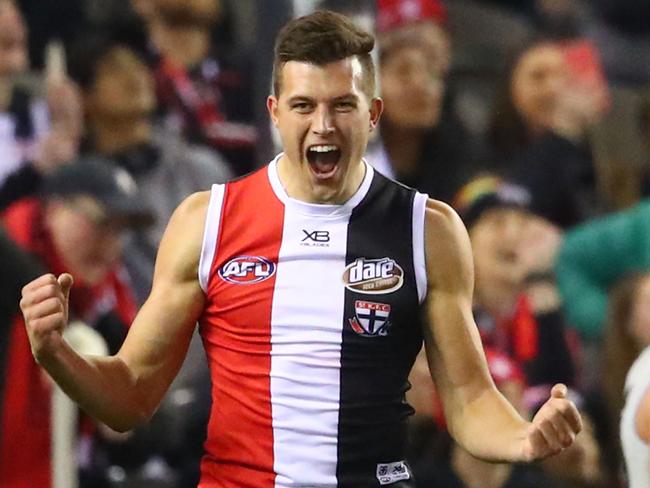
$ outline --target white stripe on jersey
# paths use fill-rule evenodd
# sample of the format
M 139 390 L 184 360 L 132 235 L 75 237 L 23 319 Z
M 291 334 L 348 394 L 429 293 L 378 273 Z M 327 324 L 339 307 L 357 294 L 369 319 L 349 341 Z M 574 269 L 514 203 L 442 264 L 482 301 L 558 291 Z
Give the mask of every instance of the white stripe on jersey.
M 427 276 L 425 254 L 425 234 L 424 236 L 426 201 L 427 203 L 428 195 L 417 192 L 415 195 L 413 205 L 413 255 L 415 276 L 419 303 L 422 304 L 426 298 L 427 288 Z
M 271 329 L 271 389 L 274 447 L 274 469 L 277 474 L 276 486 L 289 486 L 299 482 L 312 486 L 336 486 L 337 446 L 340 382 L 340 363 L 345 290 L 341 279 L 345 266 L 345 252 L 347 241 L 347 218 L 320 221 L 287 209 L 285 215 L 283 241 L 280 250 L 272 308 Z M 305 237 L 303 230 L 310 231 L 329 232 L 330 248 L 301 246 Z
M 284 225 L 273 298 L 271 324 L 271 393 L 274 445 L 274 469 L 276 473 L 276 487 L 297 486 L 336 487 L 338 422 L 339 414 L 341 351 L 345 290 L 342 281 L 346 257 L 348 224 L 351 212 L 369 190 L 374 171 L 367 165 L 366 177 L 358 192 L 345 205 L 312 205 L 292 199 L 284 192 L 277 176 L 277 158 L 269 167 L 269 176 L 275 192 L 285 205 Z
M 225 184 L 213 184 L 212 186 L 210 198 L 206 215 L 204 234 L 199 264 L 199 283 L 202 289 L 206 294 L 209 275 L 214 257 L 216 252 L 216 246 L 221 218 L 225 188 Z

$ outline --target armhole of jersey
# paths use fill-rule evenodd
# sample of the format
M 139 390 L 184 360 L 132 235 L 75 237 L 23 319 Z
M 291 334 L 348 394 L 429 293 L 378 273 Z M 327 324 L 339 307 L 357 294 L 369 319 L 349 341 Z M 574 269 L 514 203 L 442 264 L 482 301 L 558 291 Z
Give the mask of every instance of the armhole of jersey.
M 427 278 L 425 256 L 425 237 L 424 233 L 426 204 L 428 199 L 428 195 L 417 192 L 415 195 L 413 205 L 413 255 L 416 283 L 419 302 L 421 305 L 426 298 L 427 288 Z
M 226 184 L 213 184 L 211 190 L 211 194 L 207 211 L 201 252 L 199 264 L 199 282 L 204 293 L 207 293 L 209 279 L 212 265 L 216 251 L 217 244 Z

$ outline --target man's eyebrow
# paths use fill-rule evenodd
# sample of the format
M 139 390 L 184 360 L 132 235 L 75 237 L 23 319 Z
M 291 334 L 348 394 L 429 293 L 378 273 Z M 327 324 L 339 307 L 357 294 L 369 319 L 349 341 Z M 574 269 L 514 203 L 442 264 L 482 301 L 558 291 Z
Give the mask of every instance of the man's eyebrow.
M 334 98 L 333 100 L 334 102 L 349 101 L 357 101 L 359 98 L 359 96 L 353 93 L 347 93 L 349 94 L 342 95 Z
M 288 99 L 287 103 L 292 104 L 298 102 L 307 102 L 311 103 L 315 100 L 307 96 L 299 95 L 295 95 L 297 96 L 293 96 Z

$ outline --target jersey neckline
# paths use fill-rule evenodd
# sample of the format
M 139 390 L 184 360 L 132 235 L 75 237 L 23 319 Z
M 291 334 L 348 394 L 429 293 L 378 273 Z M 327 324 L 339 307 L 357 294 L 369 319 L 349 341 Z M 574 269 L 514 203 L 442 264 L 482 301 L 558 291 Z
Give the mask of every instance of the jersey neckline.
M 328 217 L 334 217 L 350 215 L 355 207 L 361 202 L 368 192 L 370 188 L 374 174 L 374 169 L 364 158 L 362 160 L 365 166 L 365 174 L 362 182 L 355 194 L 342 204 L 318 204 L 305 202 L 291 197 L 287 194 L 279 178 L 277 165 L 279 160 L 285 153 L 280 153 L 272 160 L 268 166 L 268 175 L 271 186 L 276 196 L 284 205 L 301 213 L 313 216 Z

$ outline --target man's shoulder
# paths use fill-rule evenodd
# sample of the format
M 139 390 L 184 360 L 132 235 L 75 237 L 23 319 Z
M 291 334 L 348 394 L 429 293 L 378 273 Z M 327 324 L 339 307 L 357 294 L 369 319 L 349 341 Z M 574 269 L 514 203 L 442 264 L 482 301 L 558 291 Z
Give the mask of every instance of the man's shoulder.
M 181 202 L 177 208 L 175 213 L 179 214 L 179 216 L 184 218 L 193 219 L 205 214 L 210 201 L 211 191 L 209 190 L 193 192 Z
M 444 234 L 446 232 L 452 232 L 465 227 L 457 213 L 452 207 L 443 201 L 430 198 L 428 198 L 426 202 L 425 211 L 425 225 L 428 227 L 433 227 Z

